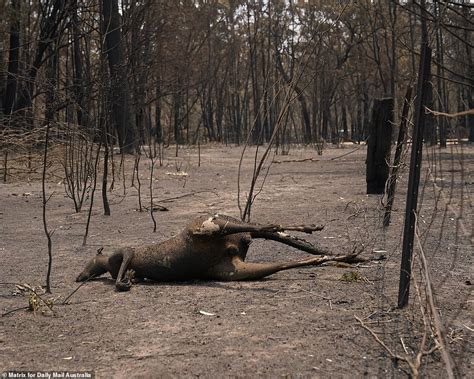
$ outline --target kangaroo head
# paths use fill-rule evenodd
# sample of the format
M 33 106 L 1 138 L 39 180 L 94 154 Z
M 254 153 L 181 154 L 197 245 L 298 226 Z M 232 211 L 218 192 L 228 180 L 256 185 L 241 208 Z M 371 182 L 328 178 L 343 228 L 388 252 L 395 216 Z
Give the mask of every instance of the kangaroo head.
M 100 276 L 108 271 L 108 257 L 98 254 L 97 256 L 90 260 L 83 271 L 79 275 L 76 279 L 76 282 L 80 282 L 85 281 L 93 277 Z

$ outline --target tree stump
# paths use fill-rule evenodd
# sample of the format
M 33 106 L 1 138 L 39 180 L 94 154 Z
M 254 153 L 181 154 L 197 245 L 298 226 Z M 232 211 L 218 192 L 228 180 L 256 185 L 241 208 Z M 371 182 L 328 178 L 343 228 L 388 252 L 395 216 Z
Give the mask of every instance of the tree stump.
M 375 99 L 374 101 L 372 119 L 369 125 L 369 132 L 367 152 L 366 171 L 367 194 L 383 194 L 386 182 L 389 175 L 389 169 L 393 114 L 393 98 Z

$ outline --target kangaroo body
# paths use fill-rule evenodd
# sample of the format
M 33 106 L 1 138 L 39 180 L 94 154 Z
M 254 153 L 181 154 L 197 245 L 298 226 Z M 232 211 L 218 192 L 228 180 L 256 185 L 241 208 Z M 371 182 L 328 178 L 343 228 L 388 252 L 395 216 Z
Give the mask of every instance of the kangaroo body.
M 228 216 L 218 215 L 211 217 L 199 217 L 190 222 L 181 233 L 172 238 L 161 243 L 132 248 L 128 247 L 118 249 L 110 256 L 99 254 L 90 261 L 75 281 L 83 281 L 109 272 L 116 281 L 116 289 L 127 290 L 132 286 L 128 273 L 133 273 L 134 280 L 139 281 L 145 279 L 156 281 L 176 281 L 197 279 L 226 281 L 259 279 L 279 271 L 296 267 L 320 264 L 332 260 L 346 260 L 355 255 L 336 257 L 322 256 L 287 262 L 262 264 L 245 262 L 246 257 L 252 238 L 262 238 L 274 240 L 286 244 L 315 255 L 324 255 L 326 251 L 316 247 L 304 240 L 285 234 L 282 230 L 295 230 L 309 233 L 323 228 L 315 226 L 292 226 L 286 227 L 274 225 L 262 226 L 247 224 Z

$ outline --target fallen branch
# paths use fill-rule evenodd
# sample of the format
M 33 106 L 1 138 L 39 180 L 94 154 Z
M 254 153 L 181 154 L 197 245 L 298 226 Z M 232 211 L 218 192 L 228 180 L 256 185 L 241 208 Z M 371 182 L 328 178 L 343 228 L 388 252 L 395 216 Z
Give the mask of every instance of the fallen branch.
M 213 191 L 207 190 L 201 190 L 203 191 L 198 191 L 189 193 L 174 197 L 157 200 L 156 199 L 156 203 L 170 202 L 175 200 L 191 196 L 195 196 L 196 194 L 210 192 L 214 194 L 217 194 Z
M 422 270 L 424 277 L 426 290 L 426 294 L 430 311 L 432 316 L 433 324 L 441 350 L 441 355 L 445 364 L 446 372 L 448 378 L 453 379 L 455 378 L 453 366 L 454 367 L 453 361 L 446 346 L 445 337 L 445 328 L 441 320 L 437 309 L 436 309 L 432 287 L 431 277 L 429 271 L 423 247 L 420 240 L 418 230 L 417 223 L 415 223 L 415 236 L 418 247 L 419 255 L 422 266 Z
M 331 161 L 344 157 L 353 153 L 357 151 L 363 147 L 364 145 L 361 144 L 361 145 L 354 149 L 348 152 L 343 154 L 329 159 L 329 161 Z M 367 139 L 363 141 L 364 142 L 368 141 L 367 140 Z
M 29 308 L 29 306 L 25 306 L 23 307 L 15 308 L 6 312 L 1 315 L 1 317 L 4 317 L 15 312 L 22 310 L 28 310 Z
M 272 164 L 273 163 L 277 164 L 286 163 L 298 163 L 310 161 L 313 162 L 317 162 L 321 161 L 321 159 L 309 158 L 303 158 L 303 159 L 285 160 L 273 160 Z
M 435 116 L 442 116 L 452 118 L 461 117 L 469 115 L 474 115 L 474 109 L 471 109 L 464 111 L 453 113 L 446 113 L 432 110 L 429 108 L 425 106 L 425 109 L 427 113 L 430 113 Z
M 413 378 L 418 378 L 423 356 L 429 355 L 439 349 L 444 362 L 447 375 L 447 378 L 453 379 L 456 377 L 454 373 L 454 364 L 447 347 L 445 339 L 445 328 L 442 322 L 435 304 L 430 275 L 423 247 L 421 243 L 418 231 L 417 223 L 415 222 L 415 236 L 422 268 L 422 273 L 425 286 L 425 292 L 427 303 L 427 307 L 431 316 L 431 324 L 425 310 L 421 303 L 421 298 L 420 289 L 416 286 L 424 326 L 424 330 L 419 349 L 414 358 L 410 358 L 403 339 L 400 339 L 403 349 L 407 355 L 403 356 L 398 354 L 393 351 L 379 338 L 375 332 L 371 329 L 358 317 L 353 315 L 363 328 L 369 332 L 380 346 L 394 359 L 402 361 L 408 364 Z M 430 350 L 425 350 L 427 339 L 430 334 L 436 343 Z M 433 338 L 433 333 L 430 328 L 433 327 L 436 339 Z
M 152 211 L 153 209 L 153 212 L 157 211 L 166 212 L 164 211 L 169 211 L 169 209 L 161 205 L 157 204 L 153 204 Z M 143 206 L 141 207 L 147 211 L 150 211 L 151 207 L 149 206 Z
M 392 359 L 395 359 L 403 361 L 409 364 L 410 368 L 411 367 L 411 363 L 409 359 L 408 358 L 395 353 L 378 337 L 376 333 L 363 322 L 358 316 L 354 315 L 355 319 L 359 322 L 362 327 L 370 333 L 378 344 L 383 347 L 384 350 L 390 355 Z
M 365 145 L 361 145 L 356 148 L 348 152 L 338 156 L 324 160 L 325 159 L 306 158 L 290 160 L 273 160 L 272 163 L 280 164 L 283 163 L 298 163 L 310 161 L 312 162 L 329 161 L 333 161 L 351 154 L 357 151 L 363 147 Z
M 432 349 L 426 352 L 422 351 L 418 354 L 415 360 L 413 360 L 407 356 L 403 356 L 396 353 L 389 348 L 377 335 L 374 331 L 370 328 L 358 317 L 354 315 L 355 319 L 360 323 L 361 327 L 370 333 L 375 340 L 390 356 L 394 360 L 398 360 L 406 363 L 409 367 L 411 371 L 411 376 L 415 379 L 419 377 L 419 370 L 421 363 L 421 359 L 418 358 L 422 356 L 430 354 L 436 349 Z

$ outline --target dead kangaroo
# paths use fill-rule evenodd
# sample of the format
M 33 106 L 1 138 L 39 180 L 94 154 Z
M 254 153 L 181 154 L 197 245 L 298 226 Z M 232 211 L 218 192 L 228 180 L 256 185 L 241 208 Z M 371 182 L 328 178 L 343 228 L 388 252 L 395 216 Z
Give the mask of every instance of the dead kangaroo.
M 134 248 L 128 247 L 118 249 L 110 256 L 99 254 L 89 262 L 76 281 L 80 282 L 109 272 L 116 281 L 116 289 L 120 291 L 130 290 L 132 283 L 131 278 L 136 282 L 146 279 L 156 281 L 177 281 L 197 279 L 227 281 L 252 280 L 260 279 L 280 271 L 303 266 L 318 265 L 328 261 L 352 261 L 357 254 L 329 257 L 324 249 L 318 248 L 303 239 L 288 235 L 283 231 L 298 231 L 308 233 L 322 229 L 322 226 L 292 226 L 270 225 L 264 226 L 247 224 L 228 216 L 216 215 L 212 217 L 199 217 L 190 222 L 180 234 L 161 243 Z M 249 263 L 245 260 L 252 238 L 261 238 L 277 241 L 315 255 L 321 256 L 280 263 Z

